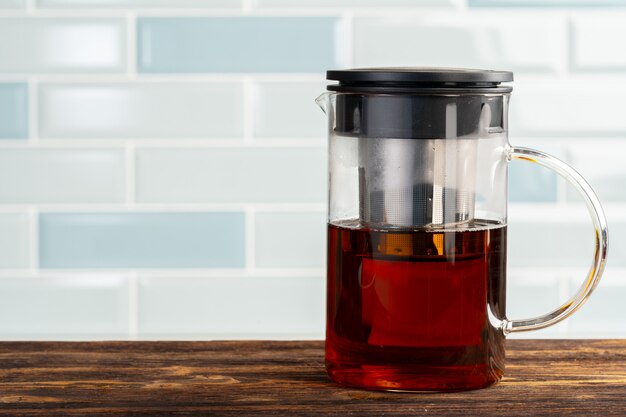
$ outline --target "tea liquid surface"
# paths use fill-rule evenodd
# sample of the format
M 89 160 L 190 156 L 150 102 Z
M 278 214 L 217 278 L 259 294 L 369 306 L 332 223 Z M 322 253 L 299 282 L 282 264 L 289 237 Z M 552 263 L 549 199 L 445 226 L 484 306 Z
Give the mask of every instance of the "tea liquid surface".
M 404 230 L 376 230 L 360 227 L 356 221 L 328 225 L 328 259 L 326 353 L 327 369 L 331 380 L 344 385 L 385 390 L 425 390 L 448 391 L 482 388 L 498 381 L 503 376 L 504 360 L 504 335 L 489 322 L 505 318 L 506 226 L 476 220 L 464 230 L 446 231 Z

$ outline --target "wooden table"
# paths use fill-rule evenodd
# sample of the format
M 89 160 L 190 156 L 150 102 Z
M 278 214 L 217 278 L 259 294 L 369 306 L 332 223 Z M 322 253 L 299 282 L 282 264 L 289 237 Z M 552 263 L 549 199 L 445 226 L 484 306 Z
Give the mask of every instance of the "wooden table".
M 477 416 L 592 416 L 626 416 L 626 340 L 564 341 L 508 341 L 507 375 L 499 385 L 483 390 L 446 394 L 384 393 L 342 388 L 329 382 L 323 369 L 323 342 L 64 342 L 0 342 L 0 416 L 74 416 L 78 415 L 103 416 L 244 416 L 284 415 L 289 416 L 385 416 L 448 415 Z

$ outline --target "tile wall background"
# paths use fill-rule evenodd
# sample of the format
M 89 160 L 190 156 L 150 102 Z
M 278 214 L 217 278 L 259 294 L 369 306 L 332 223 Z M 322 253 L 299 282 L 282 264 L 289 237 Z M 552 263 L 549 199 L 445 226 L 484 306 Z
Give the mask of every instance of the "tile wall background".
M 516 71 L 511 110 L 511 143 L 547 150 L 576 166 L 597 190 L 609 216 L 612 249 L 605 278 L 590 301 L 570 321 L 527 337 L 626 337 L 626 164 L 622 161 L 626 152 L 626 0 L 134 0 L 0 0 L 0 339 L 198 338 L 322 338 L 324 329 L 325 163 L 325 118 L 312 101 L 324 88 L 324 70 L 349 66 L 420 65 L 481 67 Z M 575 290 L 591 261 L 593 231 L 580 199 L 561 181 L 542 168 L 513 161 L 510 171 L 509 316 L 516 318 L 547 312 Z

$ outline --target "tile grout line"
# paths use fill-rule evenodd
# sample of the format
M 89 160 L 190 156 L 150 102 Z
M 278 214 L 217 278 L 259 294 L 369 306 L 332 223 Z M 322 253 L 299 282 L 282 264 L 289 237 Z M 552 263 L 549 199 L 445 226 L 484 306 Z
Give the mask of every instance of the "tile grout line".
M 559 300 L 562 304 L 566 302 L 572 295 L 569 288 L 570 279 L 570 275 L 562 275 L 558 277 L 558 288 Z M 557 324 L 560 325 L 558 329 L 559 334 L 567 335 L 569 331 L 569 321 L 570 320 L 566 319 Z
M 86 213 L 103 211 L 103 210 L 115 212 L 150 212 L 159 211 L 180 212 L 245 211 L 249 207 L 254 207 L 255 211 L 268 212 L 288 212 L 292 211 L 311 212 L 316 212 L 320 213 L 325 211 L 325 203 L 257 203 L 253 202 L 241 203 L 140 203 L 134 202 L 132 205 L 121 203 L 110 204 L 102 203 L 96 204 L 86 203 L 82 204 L 78 203 L 52 204 L 39 204 L 38 208 L 43 211 L 50 212 L 75 211 Z M 14 213 L 23 210 L 28 210 L 30 206 L 18 204 L 14 205 L 0 204 L 0 213 Z
M 400 16 L 417 16 L 426 13 L 440 14 L 446 12 L 452 12 L 460 9 L 455 5 L 448 7 L 430 6 L 378 7 L 367 7 L 355 9 L 350 7 L 274 7 L 262 8 L 254 6 L 254 1 L 244 0 L 241 7 L 226 8 L 178 7 L 159 7 L 139 9 L 130 7 L 84 8 L 40 8 L 33 5 L 29 8 L 0 10 L 0 17 L 22 17 L 30 14 L 37 17 L 66 18 L 118 18 L 123 17 L 129 12 L 140 10 L 143 17 L 161 17 L 194 16 L 206 18 L 215 17 L 241 17 L 245 16 L 266 17 L 333 17 L 354 9 L 359 15 L 371 17 L 383 16 L 387 17 Z M 477 9 L 475 13 L 490 13 L 485 10 Z M 34 4 L 34 0 L 27 0 L 27 7 L 30 2 Z
M 242 2 L 241 9 L 242 13 L 247 14 L 251 13 L 255 8 L 254 0 L 243 0 Z
M 136 21 L 136 13 L 132 12 L 128 12 L 126 15 L 126 31 L 127 31 L 125 40 L 126 42 L 126 59 L 127 61 L 126 66 L 127 74 L 130 79 L 136 78 L 137 74 L 137 61 L 136 57 L 137 51 L 137 39 L 136 32 L 137 28 Z
M 457 0 L 453 2 L 454 6 L 457 10 L 462 12 L 466 12 L 470 10 L 470 6 L 469 5 L 468 0 Z
M 255 271 L 256 266 L 255 239 L 255 223 L 256 221 L 254 208 L 251 206 L 246 206 L 245 209 L 245 268 L 246 272 L 251 273 Z
M 41 81 L 49 82 L 73 84 L 106 82 L 145 83 L 163 83 L 167 82 L 178 83 L 184 83 L 213 82 L 217 83 L 228 82 L 242 82 L 247 77 L 252 77 L 260 81 L 279 82 L 313 82 L 325 80 L 322 72 L 292 73 L 226 73 L 222 72 L 210 73 L 194 73 L 188 74 L 184 73 L 158 74 L 146 73 L 135 79 L 129 80 L 128 75 L 129 71 L 112 73 L 42 73 L 36 75 Z M 25 77 L 23 73 L 0 73 L 0 81 L 5 82 L 10 81 L 21 80 Z M 623 79 L 625 77 L 617 75 L 617 78 Z
M 133 270 L 129 273 L 128 278 L 128 332 L 130 340 L 137 340 L 139 332 L 139 282 L 137 272 Z
M 567 197 L 567 188 L 568 182 L 566 179 L 555 173 L 556 177 L 556 204 L 562 206 L 568 204 Z M 559 143 L 558 146 L 562 149 L 558 149 L 563 153 L 563 160 L 566 161 L 571 158 L 569 158 L 567 145 L 564 143 Z
M 256 87 L 252 78 L 253 77 L 247 76 L 243 78 L 243 143 L 245 145 L 249 145 L 254 143 L 254 120 Z
M 573 34 L 573 25 L 572 16 L 571 12 L 566 12 L 562 18 L 564 22 L 565 30 L 565 45 L 564 52 L 565 54 L 563 66 L 558 72 L 557 70 L 556 76 L 560 78 L 564 78 L 570 76 L 574 72 L 573 67 L 574 47 L 575 47 L 572 36 Z
M 28 140 L 26 146 L 37 144 L 39 141 L 39 125 L 38 121 L 39 113 L 39 81 L 35 78 L 29 78 L 27 83 L 28 109 Z
M 87 275 L 98 277 L 123 276 L 129 279 L 134 273 L 138 284 L 140 277 L 155 278 L 167 277 L 188 278 L 222 278 L 227 279 L 233 277 L 244 278 L 254 280 L 261 278 L 288 278 L 292 279 L 318 277 L 325 274 L 324 268 L 306 268 L 302 267 L 288 268 L 256 268 L 253 272 L 244 267 L 235 269 L 213 268 L 187 269 L 174 268 L 158 269 L 136 269 L 128 268 L 106 269 L 86 269 L 88 268 L 43 270 L 34 275 L 29 269 L 0 269 L 0 280 L 6 279 L 34 277 L 53 278 L 83 277 Z
M 297 138 L 259 139 L 253 142 L 251 133 L 247 141 L 241 138 L 231 139 L 213 138 L 197 139 L 179 139 L 175 138 L 167 139 L 160 138 L 154 139 L 117 139 L 113 138 L 107 139 L 78 139 L 46 139 L 45 142 L 33 141 L 14 142 L 10 141 L 0 143 L 0 149 L 11 149 L 35 147 L 40 148 L 60 148 L 71 147 L 85 149 L 89 148 L 108 147 L 119 149 L 125 147 L 127 143 L 133 142 L 135 146 L 139 145 L 143 148 L 173 148 L 180 149 L 199 148 L 203 149 L 212 148 L 289 148 L 293 149 L 306 148 L 325 148 L 327 144 L 325 139 L 319 138 Z
M 28 235 L 29 239 L 28 269 L 31 274 L 37 274 L 39 267 L 39 211 L 37 207 L 33 206 L 28 209 L 29 225 Z
M 124 208 L 131 208 L 135 207 L 136 185 L 136 170 L 135 157 L 136 159 L 135 145 L 131 142 L 126 144 L 124 151 L 124 202 Z
M 342 22 L 341 33 L 335 37 L 335 58 L 336 62 L 344 64 L 347 68 L 353 68 L 355 59 L 354 54 L 354 13 L 350 12 L 345 12 L 341 14 Z

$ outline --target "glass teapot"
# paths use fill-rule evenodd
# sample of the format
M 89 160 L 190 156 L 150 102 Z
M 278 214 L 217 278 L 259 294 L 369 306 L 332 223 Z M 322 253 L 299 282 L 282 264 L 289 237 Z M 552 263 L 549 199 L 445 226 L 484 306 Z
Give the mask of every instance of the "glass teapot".
M 607 253 L 607 224 L 600 202 L 587 182 L 567 164 L 538 150 L 511 146 L 508 142 L 508 102 L 512 88 L 501 83 L 513 81 L 512 72 L 458 69 L 414 68 L 374 68 L 328 71 L 327 79 L 338 81 L 316 100 L 328 117 L 329 145 L 329 205 L 328 212 L 326 361 L 329 377 L 338 384 L 380 390 L 419 390 L 453 391 L 487 387 L 503 377 L 505 356 L 504 339 L 508 333 L 544 328 L 563 320 L 579 308 L 595 288 L 603 272 Z M 579 291 L 567 302 L 544 316 L 520 320 L 506 317 L 507 169 L 510 159 L 520 159 L 549 167 L 573 184 L 586 200 L 596 231 L 592 265 Z

